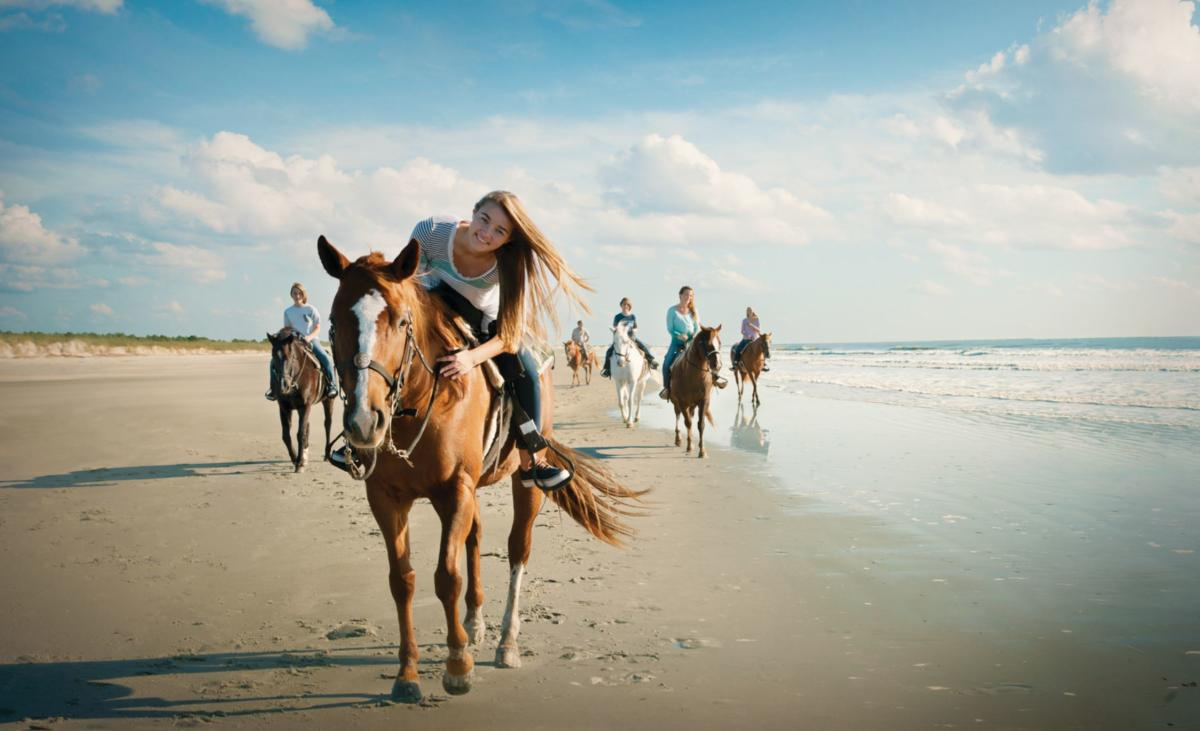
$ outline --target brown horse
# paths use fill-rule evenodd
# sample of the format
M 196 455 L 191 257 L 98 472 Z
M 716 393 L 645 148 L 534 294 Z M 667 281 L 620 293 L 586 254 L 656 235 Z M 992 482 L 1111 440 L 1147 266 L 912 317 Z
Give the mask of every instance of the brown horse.
M 679 420 L 682 415 L 687 431 L 687 444 L 685 452 L 690 454 L 692 446 L 692 420 L 694 414 L 698 429 L 698 457 L 703 458 L 707 454 L 704 444 L 704 420 L 713 421 L 710 409 L 711 391 L 721 367 L 719 333 L 721 326 L 711 327 L 702 327 L 683 352 L 677 356 L 670 370 L 670 399 L 673 403 L 676 417 L 675 428 L 675 446 L 681 446 Z
M 574 340 L 567 340 L 564 345 L 568 365 L 572 371 L 572 385 L 580 385 L 580 379 L 579 374 L 580 370 L 584 371 L 587 385 L 590 385 L 591 372 L 596 359 L 593 353 L 588 349 L 581 348 Z
M 742 350 L 740 358 L 736 360 L 733 369 L 734 376 L 737 387 L 740 405 L 742 399 L 745 380 L 749 380 L 752 386 L 752 405 L 756 407 L 760 404 L 757 388 L 757 382 L 763 370 L 766 360 L 770 354 L 771 333 L 762 333 Z M 733 360 L 731 349 L 731 360 Z
M 324 398 L 325 386 L 323 372 L 303 337 L 289 328 L 284 328 L 277 334 L 266 333 L 272 347 L 271 362 L 271 388 L 278 405 L 283 439 L 296 473 L 303 472 L 308 460 L 309 428 L 310 407 L 319 401 L 323 405 L 325 434 L 324 458 L 328 459 L 330 452 L 331 398 Z M 290 430 L 293 410 L 298 412 L 297 448 L 293 448 Z
M 453 328 L 447 306 L 413 279 L 419 263 L 418 241 L 412 240 L 393 262 L 374 252 L 352 263 L 322 236 L 317 247 L 325 271 L 340 281 L 331 309 L 331 337 L 338 374 L 345 393 L 344 427 L 347 440 L 357 454 L 374 465 L 365 479 L 368 501 L 382 534 L 389 563 L 389 583 L 398 615 L 400 635 L 399 670 L 391 694 L 403 702 L 419 702 L 418 651 L 412 618 L 415 578 L 410 559 L 408 516 L 415 499 L 429 499 L 443 524 L 434 587 L 446 615 L 448 653 L 442 686 L 453 695 L 470 690 L 474 662 L 466 644 L 482 642 L 485 630 L 480 562 L 481 521 L 475 493 L 477 486 L 491 484 L 511 475 L 514 516 L 507 543 L 510 571 L 507 603 L 495 660 L 497 667 L 519 667 L 520 589 L 530 553 L 533 526 L 545 496 L 541 490 L 525 488 L 513 473 L 520 463 L 511 436 L 507 436 L 496 466 L 483 472 L 488 416 L 493 393 L 480 367 L 454 381 L 443 382 L 432 368 L 438 357 L 464 345 Z M 556 466 L 572 461 L 574 478 L 548 497 L 596 538 L 615 545 L 633 533 L 620 518 L 636 513 L 632 504 L 644 493 L 624 487 L 594 459 L 561 445 L 551 435 L 553 396 L 549 370 L 542 373 L 544 435 L 552 447 L 546 458 Z M 467 568 L 465 628 L 456 605 L 463 586 L 459 565 L 465 547 Z

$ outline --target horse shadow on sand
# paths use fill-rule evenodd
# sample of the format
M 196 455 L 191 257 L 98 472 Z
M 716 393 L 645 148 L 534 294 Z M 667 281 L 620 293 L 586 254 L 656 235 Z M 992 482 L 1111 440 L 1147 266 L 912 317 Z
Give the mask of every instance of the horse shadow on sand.
M 247 717 L 351 707 L 365 707 L 391 704 L 389 693 L 312 693 L 305 678 L 324 669 L 381 669 L 371 677 L 396 669 L 396 646 L 378 645 L 325 650 L 315 649 L 177 655 L 154 658 L 84 661 L 22 662 L 0 664 L 0 725 L 24 719 L 163 719 L 212 721 L 220 717 Z M 170 697 L 154 694 L 161 685 L 148 676 L 164 677 L 171 686 Z M 438 672 L 439 659 L 423 658 L 420 665 L 430 665 L 429 672 Z M 273 682 L 272 674 L 300 675 Z M 445 698 L 429 695 L 424 704 L 434 704 Z M 282 685 L 289 689 L 280 693 L 271 693 Z M 137 691 L 134 686 L 150 687 L 149 691 Z M 391 685 L 380 680 L 380 687 L 387 689 Z
M 274 466 L 285 464 L 277 460 L 165 464 L 79 470 L 65 473 L 38 476 L 23 480 L 0 481 L 0 488 L 56 488 L 113 486 L 119 482 L 196 477 L 206 477 L 274 473 L 277 469 L 263 469 L 266 465 Z

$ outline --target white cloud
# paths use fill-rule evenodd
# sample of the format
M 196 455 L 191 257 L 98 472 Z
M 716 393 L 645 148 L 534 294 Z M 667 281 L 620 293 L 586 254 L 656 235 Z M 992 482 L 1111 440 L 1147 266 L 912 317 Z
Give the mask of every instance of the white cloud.
M 833 218 L 828 212 L 782 188 L 764 189 L 747 175 L 722 171 L 715 161 L 679 135 L 667 137 L 652 133 L 613 158 L 601 171 L 601 181 L 606 187 L 605 198 L 619 210 L 615 218 L 624 218 L 630 234 L 635 227 L 646 227 L 664 241 L 684 242 L 696 239 L 740 244 L 760 242 L 790 244 L 804 244 L 815 230 L 829 228 Z
M 310 0 L 206 0 L 211 4 L 217 5 L 231 14 L 249 18 L 256 36 L 266 44 L 286 50 L 298 50 L 306 47 L 310 35 L 317 32 L 331 32 L 336 27 L 329 15 Z
M 12 306 L 0 306 L 0 319 L 6 319 L 23 320 L 27 319 L 27 315 L 24 312 L 17 308 Z
M 150 251 L 133 256 L 135 261 L 142 266 L 181 272 L 185 274 L 196 284 L 205 284 L 225 279 L 227 275 L 223 258 L 215 252 L 195 246 L 174 244 L 165 242 L 151 242 L 148 247 Z
M 923 280 L 909 287 L 911 291 L 928 296 L 939 297 L 947 296 L 951 294 L 950 290 L 944 286 L 936 282 L 929 280 Z
M 605 30 L 619 28 L 635 28 L 641 25 L 641 19 L 622 10 L 606 0 L 547 0 L 541 3 L 541 13 L 546 17 L 556 21 L 573 30 L 584 31 Z
M 95 303 L 90 305 L 90 311 L 96 314 L 107 317 L 111 317 L 115 314 L 113 310 L 109 305 L 102 303 Z
M 1158 164 L 1195 164 L 1200 161 L 1200 28 L 1192 24 L 1195 4 L 1176 0 L 1114 0 L 1105 11 L 1096 1 L 1063 20 L 1059 25 L 1012 52 L 1013 63 L 1006 63 L 1004 54 L 966 75 L 968 84 L 951 95 L 951 103 L 962 111 L 973 111 L 1002 130 L 1012 130 L 1017 142 L 1044 153 L 1044 162 L 1055 171 L 1074 172 L 1144 171 Z
M 884 203 L 884 209 L 895 222 L 906 225 L 925 226 L 959 226 L 969 223 L 969 217 L 963 212 L 929 201 L 899 193 L 890 193 Z
M 17 204 L 6 205 L 0 192 L 0 260 L 29 265 L 64 261 L 81 255 L 86 251 L 74 238 L 61 235 L 43 226 L 41 217 L 25 206 Z
M 101 278 L 88 276 L 73 268 L 31 266 L 11 264 L 0 264 L 0 289 L 28 292 L 45 289 L 81 289 L 87 287 L 99 288 L 109 286 L 109 282 Z
M 124 0 L 1 0 L 0 8 L 23 8 L 33 10 L 44 10 L 54 7 L 69 7 L 81 10 L 98 12 L 106 14 L 114 14 L 122 8 Z
M 937 240 L 931 240 L 928 245 L 929 250 L 941 257 L 944 268 L 948 271 L 964 278 L 978 286 L 988 286 L 991 282 L 991 274 L 987 266 L 989 259 L 984 255 L 977 252 L 969 252 L 957 246 L 943 243 Z

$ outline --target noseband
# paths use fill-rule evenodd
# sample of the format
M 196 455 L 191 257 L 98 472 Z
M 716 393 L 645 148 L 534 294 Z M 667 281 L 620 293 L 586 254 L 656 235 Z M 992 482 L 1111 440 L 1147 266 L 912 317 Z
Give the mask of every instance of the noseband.
M 693 346 L 689 347 L 686 354 L 685 363 L 690 366 L 702 372 L 714 372 L 718 370 L 719 366 L 719 362 L 715 363 L 713 360 L 719 357 L 719 349 L 712 347 L 711 338 L 706 344 L 705 349 L 705 353 L 701 355 L 700 365 L 695 365 L 692 361 L 692 352 L 698 349 Z

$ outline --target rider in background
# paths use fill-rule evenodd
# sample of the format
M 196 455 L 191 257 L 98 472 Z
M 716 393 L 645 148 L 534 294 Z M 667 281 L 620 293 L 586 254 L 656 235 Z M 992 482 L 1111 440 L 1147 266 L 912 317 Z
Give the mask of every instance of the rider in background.
M 652 369 L 657 369 L 659 365 L 647 346 L 636 336 L 637 318 L 632 312 L 632 302 L 625 296 L 620 302 L 620 312 L 615 315 L 611 329 L 615 332 L 618 325 L 623 322 L 628 322 L 627 333 L 643 353 Z M 606 378 L 611 377 L 610 360 L 613 353 L 613 348 L 611 344 L 605 354 L 601 375 Z
M 584 326 L 583 321 L 579 320 L 576 327 L 572 331 L 570 339 L 579 347 L 585 361 L 586 361 L 589 351 L 590 335 Z
M 745 348 L 762 334 L 759 318 L 751 307 L 746 307 L 746 316 L 743 320 L 741 326 L 742 340 L 733 347 L 731 370 L 736 370 L 741 355 Z M 769 366 L 764 361 L 763 372 L 769 371 Z
M 320 363 L 325 376 L 326 389 L 323 398 L 332 398 L 338 395 L 338 382 L 334 373 L 332 360 L 322 347 L 318 336 L 321 329 L 321 318 L 315 306 L 308 304 L 308 296 L 305 287 L 298 281 L 291 286 L 290 295 L 294 304 L 285 309 L 283 317 L 284 326 L 303 337 Z M 277 400 L 272 387 L 264 394 L 268 400 Z
M 679 303 L 668 309 L 666 323 L 671 343 L 663 362 L 663 377 L 664 387 L 660 392 L 660 398 L 670 400 L 670 371 L 673 363 L 700 330 L 700 326 L 693 288 L 685 285 L 679 291 Z M 725 388 L 727 380 L 714 374 L 714 384 L 719 388 Z

